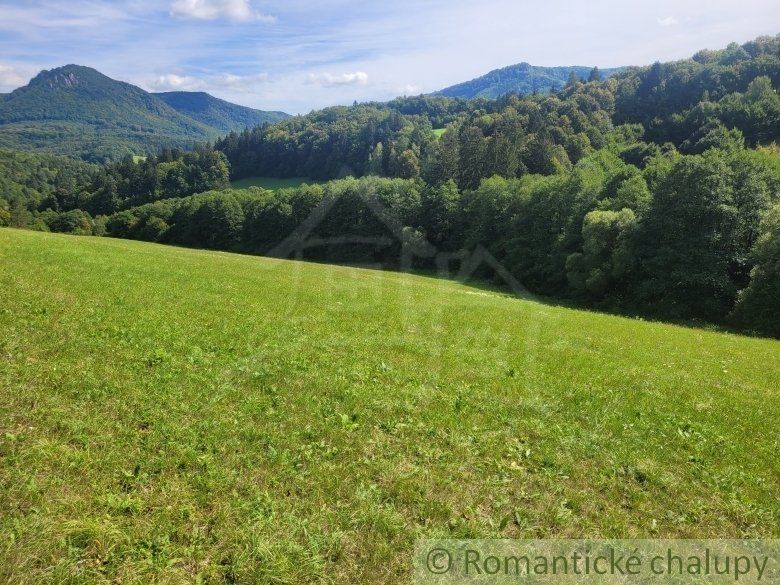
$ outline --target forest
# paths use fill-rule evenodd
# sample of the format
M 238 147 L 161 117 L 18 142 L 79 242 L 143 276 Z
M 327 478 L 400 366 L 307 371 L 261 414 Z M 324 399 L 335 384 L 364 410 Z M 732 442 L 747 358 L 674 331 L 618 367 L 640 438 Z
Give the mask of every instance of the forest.
M 584 80 L 573 74 L 561 91 L 473 100 L 423 96 L 325 109 L 227 136 L 189 152 L 163 150 L 159 155 L 96 166 L 59 157 L 0 149 L 0 225 L 83 234 L 92 234 L 263 254 L 271 253 L 318 208 L 330 210 L 312 232 L 322 244 L 305 250 L 305 258 L 398 266 L 402 253 L 425 244 L 445 253 L 484 247 L 525 287 L 537 294 L 599 309 L 678 321 L 704 321 L 780 337 L 780 101 L 780 36 L 698 53 L 688 60 L 626 69 L 603 81 L 595 70 Z M 328 183 L 281 190 L 229 189 L 231 180 L 257 176 L 280 177 L 304 176 Z M 416 268 L 435 269 L 430 256 L 416 255 Z M 376 240 L 377 244 L 344 244 L 346 235 Z

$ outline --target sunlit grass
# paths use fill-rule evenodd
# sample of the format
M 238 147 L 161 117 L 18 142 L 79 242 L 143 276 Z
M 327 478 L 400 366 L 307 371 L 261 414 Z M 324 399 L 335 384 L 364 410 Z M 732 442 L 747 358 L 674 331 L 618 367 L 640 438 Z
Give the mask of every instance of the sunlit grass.
M 706 537 L 777 536 L 780 532 L 780 439 L 780 342 L 718 333 L 565 309 L 422 276 L 174 248 L 131 241 L 77 237 L 0 229 L 0 580 L 15 583 L 190 581 L 246 582 L 404 582 L 409 578 L 416 537 Z
M 304 177 L 281 178 L 267 177 L 251 177 L 231 182 L 231 187 L 239 189 L 244 189 L 252 187 L 259 187 L 271 190 L 276 190 L 284 188 L 294 188 L 306 183 L 310 184 L 318 182 Z

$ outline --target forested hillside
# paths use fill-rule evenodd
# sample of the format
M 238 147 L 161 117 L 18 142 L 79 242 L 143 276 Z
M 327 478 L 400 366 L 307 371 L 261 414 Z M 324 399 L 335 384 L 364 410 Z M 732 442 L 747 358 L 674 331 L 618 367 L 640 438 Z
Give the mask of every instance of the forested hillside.
M 69 65 L 40 73 L 26 86 L 13 91 L 0 101 L 0 146 L 41 151 L 69 156 L 91 162 L 104 162 L 121 159 L 125 155 L 146 155 L 158 153 L 161 148 L 192 148 L 197 144 L 213 140 L 226 132 L 280 119 L 285 116 L 277 112 L 268 113 L 240 107 L 204 94 L 188 98 L 180 93 L 162 98 L 132 85 L 114 80 L 88 67 Z
M 641 123 L 645 130 L 646 139 L 657 143 L 670 142 L 687 152 L 701 151 L 713 141 L 721 140 L 727 130 L 737 129 L 743 134 L 749 145 L 764 144 L 777 140 L 780 135 L 780 101 L 777 90 L 780 80 L 780 36 L 760 38 L 741 46 L 734 43 L 720 51 L 702 50 L 688 60 L 628 69 L 617 76 L 614 123 Z
M 431 184 L 454 178 L 461 187 L 475 188 L 481 179 L 497 174 L 510 177 L 531 173 L 547 174 L 565 170 L 587 153 L 605 145 L 605 136 L 612 128 L 610 117 L 614 97 L 607 87 L 597 83 L 587 84 L 575 82 L 560 94 L 523 98 L 512 95 L 495 101 L 481 100 L 472 102 L 439 97 L 400 98 L 387 104 L 366 104 L 325 110 L 289 120 L 273 126 L 230 135 L 216 143 L 216 148 L 226 154 L 236 177 L 259 175 L 284 176 L 307 176 L 323 179 L 352 175 L 374 174 L 407 178 L 421 177 Z M 444 125 L 448 130 L 439 137 L 433 130 Z
M 702 51 L 690 60 L 629 69 L 605 81 L 584 83 L 572 78 L 562 91 L 549 95 L 505 96 L 497 100 L 463 100 L 429 96 L 397 99 L 386 104 L 367 104 L 323 110 L 275 125 L 228 136 L 215 145 L 227 155 L 234 175 L 239 178 L 252 175 L 303 176 L 325 179 L 351 175 L 376 174 L 410 178 L 420 176 L 433 184 L 453 177 L 461 188 L 475 188 L 481 179 L 497 174 L 509 178 L 530 173 L 550 174 L 565 171 L 586 155 L 605 146 L 605 136 L 616 124 L 637 123 L 637 141 L 646 144 L 644 156 L 672 147 L 683 153 L 700 153 L 710 147 L 746 141 L 748 146 L 773 142 L 780 134 L 780 98 L 776 90 L 780 81 L 780 38 L 764 37 L 740 47 L 734 44 L 721 51 Z M 447 131 L 439 138 L 431 129 L 446 127 Z
M 195 120 L 226 133 L 269 123 L 275 123 L 290 117 L 287 113 L 279 112 L 268 112 L 234 104 L 214 97 L 204 92 L 190 92 L 178 91 L 152 94 L 179 112 L 186 115 Z
M 81 205 L 80 194 L 89 192 L 93 180 L 99 175 L 100 167 L 63 157 L 0 148 L 0 225 L 14 225 L 20 227 L 34 227 L 40 229 L 48 229 L 47 224 L 36 214 L 30 210 L 63 209 L 74 209 Z
M 322 244 L 303 250 L 304 257 L 398 265 L 402 251 L 429 250 L 413 254 L 417 268 L 434 269 L 438 253 L 446 253 L 455 265 L 474 249 L 485 249 L 530 291 L 599 308 L 672 319 L 710 321 L 780 336 L 780 231 L 780 151 L 776 144 L 780 135 L 780 36 L 701 53 L 689 60 L 629 69 L 606 80 L 571 80 L 561 91 L 546 95 L 509 95 L 496 100 L 466 100 L 429 96 L 332 108 L 234 134 L 191 153 L 167 151 L 137 163 L 130 158 L 90 173 L 89 181 L 64 186 L 33 197 L 20 188 L 4 203 L 6 224 L 270 254 L 315 210 L 324 206 L 330 213 L 309 233 Z M 227 180 L 253 176 L 335 178 L 364 177 L 293 189 L 230 191 Z M 21 176 L 13 181 L 33 190 L 31 177 Z M 378 244 L 346 245 L 345 236 Z M 386 216 L 378 219 L 376 203 Z
M 523 62 L 518 64 L 494 70 L 475 79 L 448 87 L 435 93 L 446 96 L 465 99 L 482 98 L 496 98 L 509 93 L 526 94 L 551 92 L 561 90 L 573 78 L 583 81 L 601 80 L 614 74 L 624 68 L 607 68 L 603 69 L 579 66 L 567 67 L 542 67 Z

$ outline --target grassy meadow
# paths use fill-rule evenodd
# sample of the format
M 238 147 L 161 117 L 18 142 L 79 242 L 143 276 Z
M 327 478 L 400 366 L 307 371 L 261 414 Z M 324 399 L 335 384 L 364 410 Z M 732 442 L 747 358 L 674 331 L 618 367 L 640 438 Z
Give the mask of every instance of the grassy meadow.
M 306 183 L 310 184 L 318 182 L 305 177 L 280 178 L 270 177 L 251 177 L 230 182 L 232 187 L 238 189 L 246 189 L 252 187 L 258 187 L 270 190 L 277 190 L 285 188 L 294 188 Z
M 777 537 L 780 533 L 780 342 L 567 309 L 446 280 L 422 276 L 160 246 L 139 242 L 0 229 L 0 581 L 18 584 L 75 582 L 396 583 L 410 579 L 413 543 L 417 537 Z

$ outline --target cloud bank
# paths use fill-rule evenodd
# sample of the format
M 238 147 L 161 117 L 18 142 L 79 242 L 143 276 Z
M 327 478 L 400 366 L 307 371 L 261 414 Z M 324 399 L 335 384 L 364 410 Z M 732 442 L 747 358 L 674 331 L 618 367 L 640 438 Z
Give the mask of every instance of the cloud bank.
M 259 85 L 267 83 L 270 79 L 267 73 L 248 75 L 237 75 L 230 73 L 225 73 L 200 77 L 168 73 L 157 77 L 143 84 L 153 91 L 202 91 L 229 90 L 239 92 L 251 92 L 256 90 Z
M 157 91 L 194 91 L 206 89 L 207 85 L 204 81 L 195 77 L 187 76 L 182 76 L 175 74 L 166 74 L 158 77 L 149 84 L 151 88 Z
M 223 19 L 235 22 L 248 22 L 252 21 L 275 22 L 275 17 L 258 12 L 254 10 L 249 0 L 174 0 L 171 5 L 170 14 L 177 18 L 201 20 L 214 20 Z
M 325 87 L 333 87 L 353 85 L 366 85 L 368 82 L 368 74 L 362 71 L 350 73 L 344 73 L 339 75 L 335 75 L 328 73 L 312 73 L 307 76 L 307 83 L 319 85 Z
M 0 90 L 12 90 L 26 83 L 29 77 L 22 72 L 17 68 L 13 66 L 0 63 Z

